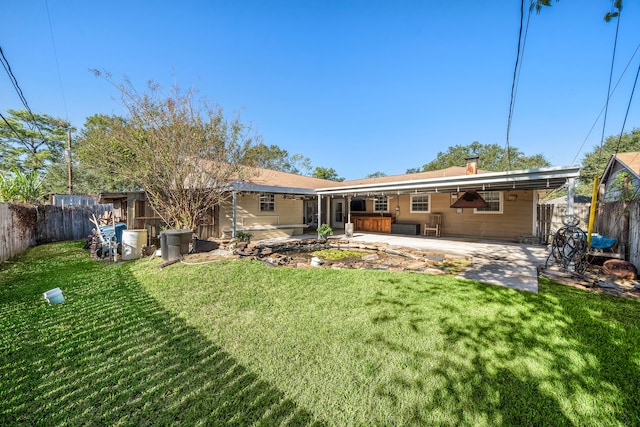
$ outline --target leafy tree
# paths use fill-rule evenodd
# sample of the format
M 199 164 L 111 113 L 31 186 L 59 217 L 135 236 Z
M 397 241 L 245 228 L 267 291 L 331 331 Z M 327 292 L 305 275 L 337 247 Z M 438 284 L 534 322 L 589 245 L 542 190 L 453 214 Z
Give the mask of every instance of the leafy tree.
M 127 112 L 126 121 L 114 120 L 109 123 L 108 138 L 87 139 L 86 150 L 99 154 L 92 159 L 103 170 L 112 170 L 128 181 L 137 183 L 146 193 L 150 204 L 166 223 L 173 227 L 195 230 L 199 222 L 209 209 L 230 197 L 228 183 L 250 178 L 251 171 L 241 163 L 255 140 L 252 130 L 240 122 L 237 116 L 230 120 L 224 117 L 221 107 L 212 105 L 204 100 L 196 100 L 194 90 L 184 92 L 176 85 L 165 96 L 158 84 L 150 81 L 146 93 L 139 94 L 129 80 L 125 79 L 120 83 L 115 83 L 109 75 L 93 69 L 96 74 L 119 89 L 123 106 Z
M 542 9 L 544 7 L 550 7 L 552 4 L 552 0 L 530 0 L 530 10 L 534 10 L 534 9 L 539 13 Z M 555 0 L 558 1 L 560 0 Z
M 263 143 L 259 143 L 247 150 L 246 156 L 248 161 L 256 166 L 261 168 L 297 174 L 302 175 L 307 174 L 312 170 L 310 159 L 299 154 L 290 155 L 287 151 L 275 145 L 268 146 Z
M 375 178 L 388 176 L 383 172 L 381 171 L 378 171 L 373 173 L 372 173 L 366 176 L 366 178 Z M 408 171 L 407 173 L 409 173 Z
M 614 0 L 610 3 L 612 3 L 611 10 L 604 15 L 604 19 L 607 23 L 614 18 L 618 17 L 622 8 L 622 0 Z M 530 10 L 535 10 L 539 13 L 543 7 L 548 7 L 552 5 L 552 0 L 530 0 Z
M 69 122 L 46 114 L 33 114 L 27 110 L 16 110 L 8 109 L 6 117 L 8 124 L 0 120 L 0 171 L 10 171 L 15 169 L 28 175 L 32 172 L 46 173 L 48 167 L 62 159 L 67 140 L 67 133 L 74 130 Z
M 315 168 L 312 174 L 313 177 L 339 182 L 346 180 L 342 177 L 339 177 L 337 173 L 333 168 L 315 167 Z
M 576 188 L 576 194 L 587 195 L 592 195 L 593 181 L 595 176 L 601 176 L 611 156 L 618 152 L 633 152 L 640 151 L 640 128 L 636 128 L 630 132 L 615 136 L 609 136 L 601 146 L 597 146 L 583 157 L 579 183 Z
M 95 159 L 99 157 L 110 157 L 113 152 L 95 151 L 96 147 L 117 147 L 118 142 L 114 140 L 113 129 L 124 127 L 127 122 L 125 118 L 115 115 L 96 114 L 87 118 L 83 127 L 80 131 L 78 137 L 72 141 L 72 149 L 75 159 L 73 172 L 74 182 L 74 190 L 79 193 L 96 194 L 102 192 L 140 190 L 139 186 L 134 182 L 120 174 L 112 163 Z
M 447 152 L 439 152 L 434 160 L 426 164 L 420 169 L 410 169 L 408 173 L 415 171 L 422 172 L 442 169 L 453 166 L 464 166 L 466 158 L 475 156 L 479 156 L 479 168 L 491 171 L 498 171 L 527 169 L 550 166 L 549 162 L 542 154 L 538 154 L 531 156 L 525 156 L 523 152 L 514 147 L 510 147 L 509 151 L 496 144 L 482 144 L 476 141 L 466 146 L 456 145 L 448 148 Z M 508 153 L 510 154 L 511 166 L 509 163 L 509 159 Z

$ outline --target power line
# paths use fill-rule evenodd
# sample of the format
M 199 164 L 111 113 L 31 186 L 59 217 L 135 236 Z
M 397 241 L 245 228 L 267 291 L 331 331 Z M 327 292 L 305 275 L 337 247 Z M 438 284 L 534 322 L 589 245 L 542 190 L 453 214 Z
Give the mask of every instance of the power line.
M 49 11 L 48 0 L 45 0 L 45 3 L 47 14 L 49 26 L 51 38 L 52 39 L 53 49 L 56 65 L 58 76 L 59 83 L 62 96 L 65 113 L 65 117 L 68 121 L 68 111 L 67 106 L 66 99 L 63 86 L 62 81 L 60 69 L 55 41 L 54 36 L 50 13 Z
M 525 0 L 521 0 L 520 17 L 520 23 L 518 41 L 517 52 L 513 75 L 511 90 L 510 102 L 506 136 L 506 146 L 508 165 L 510 171 L 512 168 L 512 163 L 510 149 L 510 131 L 517 93 L 517 89 L 521 70 L 529 24 L 530 21 L 531 9 L 529 9 L 529 14 L 527 18 L 526 27 L 524 25 L 524 18 Z
M 587 141 L 592 132 L 597 124 L 605 109 L 606 102 L 601 109 L 593 124 L 590 129 L 575 155 L 571 163 L 572 164 L 576 161 L 579 155 Z M 610 93 L 607 102 L 612 97 L 629 67 L 633 61 L 634 58 L 640 48 L 640 42 L 631 56 L 619 78 Z
M 29 110 L 28 104 L 24 95 L 20 87 L 8 61 L 1 47 L 0 48 L 0 61 L 8 75 L 12 84 L 13 84 L 14 88 L 18 94 L 19 97 L 24 106 Z
M 46 139 L 43 133 L 34 114 L 29 106 L 25 96 L 19 84 L 3 51 L 0 46 L 0 60 L 12 83 L 22 103 L 28 112 L 32 120 L 34 125 L 40 134 L 44 142 Z M 24 143 L 24 140 L 20 140 Z
M 614 41 L 610 71 L 608 87 L 606 103 L 605 104 L 605 111 L 603 121 L 603 125 L 600 145 L 600 149 L 598 155 L 600 161 L 600 157 L 602 154 L 602 148 L 604 144 L 605 131 L 606 127 L 607 113 L 608 111 L 609 99 L 611 95 L 611 85 L 613 73 L 615 58 L 616 53 L 620 22 L 621 18 L 621 11 L 619 9 L 617 17 L 616 30 Z
M 26 146 L 27 144 L 22 138 L 21 136 L 9 121 L 0 113 L 0 117 L 21 142 Z
M 632 101 L 640 73 L 640 66 L 639 64 L 638 68 L 632 89 L 629 101 L 623 122 L 622 127 L 618 141 L 616 145 L 616 149 L 614 155 L 618 153 L 619 148 L 622 137 L 630 109 Z

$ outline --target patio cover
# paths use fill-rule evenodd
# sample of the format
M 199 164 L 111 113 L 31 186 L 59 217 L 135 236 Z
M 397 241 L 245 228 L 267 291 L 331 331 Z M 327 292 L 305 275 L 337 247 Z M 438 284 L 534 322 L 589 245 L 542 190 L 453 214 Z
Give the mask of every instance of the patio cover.
M 564 185 L 570 180 L 579 177 L 580 166 L 553 167 L 501 172 L 491 172 L 466 175 L 454 175 L 420 178 L 425 174 L 407 174 L 360 181 L 353 181 L 338 183 L 334 186 L 316 189 L 316 194 L 321 195 L 351 196 L 385 194 L 407 194 L 431 192 L 460 192 L 472 189 L 479 191 L 534 190 L 550 190 L 558 188 Z

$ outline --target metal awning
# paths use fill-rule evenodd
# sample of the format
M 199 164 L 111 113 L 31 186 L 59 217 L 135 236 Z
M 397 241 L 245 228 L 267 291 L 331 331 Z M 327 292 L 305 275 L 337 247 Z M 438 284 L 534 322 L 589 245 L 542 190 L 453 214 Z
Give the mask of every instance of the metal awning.
M 343 185 L 318 189 L 315 193 L 322 195 L 360 196 L 365 195 L 388 194 L 410 194 L 448 192 L 461 192 L 473 189 L 481 191 L 534 190 L 556 189 L 564 185 L 568 180 L 579 176 L 580 166 L 575 166 L 542 168 L 514 171 L 485 173 L 412 180 L 408 179 L 394 182 L 380 182 L 365 184 L 350 185 L 347 183 Z M 412 175 L 404 175 L 409 178 Z
M 287 187 L 272 185 L 256 184 L 244 181 L 235 181 L 230 187 L 230 191 L 264 193 L 284 194 L 307 195 L 307 196 L 316 195 L 315 189 L 296 187 Z

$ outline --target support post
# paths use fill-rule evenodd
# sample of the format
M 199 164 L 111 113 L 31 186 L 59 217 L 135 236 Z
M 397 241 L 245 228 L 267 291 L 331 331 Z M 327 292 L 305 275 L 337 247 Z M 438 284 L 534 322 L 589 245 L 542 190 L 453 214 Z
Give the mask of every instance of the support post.
M 317 221 L 317 228 L 321 227 L 322 221 L 322 196 L 318 194 L 317 199 L 318 206 L 317 213 L 318 216 Z M 318 231 L 317 236 L 317 238 L 320 239 L 320 234 Z
M 353 225 L 351 221 L 351 207 L 350 209 L 352 197 L 353 196 L 349 195 L 347 197 L 347 223 L 345 226 L 345 235 L 348 239 L 353 237 Z
M 567 205 L 566 215 L 569 216 L 573 216 L 574 210 L 574 201 L 575 197 L 574 193 L 575 185 L 575 178 L 569 178 L 568 181 Z
M 73 194 L 73 190 L 72 169 L 72 164 L 71 141 L 71 134 L 69 130 L 68 132 L 67 149 L 67 158 L 68 180 L 68 194 Z
M 596 212 L 598 194 L 599 182 L 600 177 L 596 175 L 594 178 L 594 181 L 592 195 L 590 210 L 589 221 L 587 235 L 587 252 L 590 248 L 591 240 L 591 235 L 593 231 L 594 224 Z
M 232 238 L 236 239 L 237 221 L 237 192 L 233 190 L 232 195 Z

